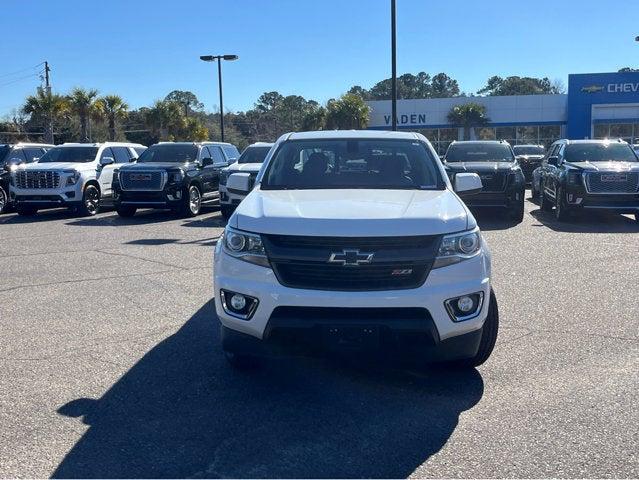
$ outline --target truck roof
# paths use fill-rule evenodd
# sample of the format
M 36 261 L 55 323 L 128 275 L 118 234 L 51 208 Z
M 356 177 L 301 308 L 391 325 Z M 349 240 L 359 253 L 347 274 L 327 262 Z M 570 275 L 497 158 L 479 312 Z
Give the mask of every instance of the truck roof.
M 383 139 L 390 140 L 394 139 L 413 140 L 419 138 L 418 134 L 411 132 L 406 132 L 379 130 L 328 130 L 322 131 L 299 132 L 289 133 L 287 139 L 290 140 L 328 139 Z

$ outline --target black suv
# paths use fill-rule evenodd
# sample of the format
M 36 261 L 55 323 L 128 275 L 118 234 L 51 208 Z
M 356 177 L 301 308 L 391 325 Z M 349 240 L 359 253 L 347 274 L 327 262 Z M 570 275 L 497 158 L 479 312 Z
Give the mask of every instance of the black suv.
M 208 142 L 192 143 L 182 142 L 178 143 L 162 142 L 151 146 L 140 156 L 135 164 L 126 165 L 115 171 L 113 183 L 114 201 L 119 216 L 132 217 L 138 208 L 149 208 L 170 209 L 178 212 L 184 216 L 197 216 L 203 204 L 210 204 L 219 198 L 218 192 L 220 171 L 238 158 L 240 154 L 236 147 L 227 143 Z
M 524 213 L 525 178 L 510 145 L 504 141 L 453 141 L 448 148 L 443 163 L 452 182 L 456 173 L 477 173 L 482 181 L 482 190 L 478 194 L 464 197 L 464 202 L 470 207 L 499 207 L 508 209 L 510 218 L 514 221 L 522 222 Z
M 12 167 L 27 163 L 32 163 L 38 160 L 48 149 L 53 148 L 53 145 L 24 143 L 16 144 L 0 144 L 0 213 L 8 211 L 10 206 L 9 195 L 9 180 Z
M 552 145 L 537 172 L 539 177 L 538 189 L 541 209 L 545 211 L 554 211 L 556 218 L 561 221 L 568 219 L 571 213 L 578 210 L 590 209 L 603 210 L 617 213 L 634 214 L 635 220 L 639 223 L 639 158 L 630 145 L 622 140 L 559 140 Z
M 542 145 L 531 145 L 526 144 L 522 145 L 516 145 L 512 147 L 516 158 L 524 174 L 527 184 L 532 183 L 532 172 L 539 167 L 545 154 L 545 147 Z

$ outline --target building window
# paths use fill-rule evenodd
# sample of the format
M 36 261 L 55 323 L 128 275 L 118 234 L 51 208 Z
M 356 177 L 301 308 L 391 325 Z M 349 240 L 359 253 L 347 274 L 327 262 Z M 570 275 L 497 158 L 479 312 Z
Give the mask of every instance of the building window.
M 477 128 L 475 129 L 477 138 L 479 140 L 494 140 L 496 139 L 496 135 L 495 128 L 489 127 L 480 127 L 482 128 Z
M 620 138 L 630 143 L 639 143 L 639 124 L 623 123 L 596 123 L 593 128 L 593 138 L 598 139 L 603 139 L 608 138 L 615 139 Z

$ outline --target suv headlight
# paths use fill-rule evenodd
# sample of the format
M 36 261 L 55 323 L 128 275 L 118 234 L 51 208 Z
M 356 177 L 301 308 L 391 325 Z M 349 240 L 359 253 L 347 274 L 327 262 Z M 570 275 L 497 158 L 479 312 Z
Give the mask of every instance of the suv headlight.
M 184 178 L 184 171 L 180 170 L 176 172 L 170 172 L 169 175 L 169 181 L 177 183 L 181 182 Z
M 580 178 L 581 176 L 579 172 L 575 171 L 576 172 L 568 172 L 567 178 L 568 184 L 574 185 L 578 185 L 581 183 Z
M 457 263 L 474 257 L 479 254 L 481 247 L 481 235 L 478 227 L 469 231 L 444 236 L 434 263 L 432 268 L 439 268 Z
M 224 251 L 231 256 L 247 262 L 266 267 L 270 266 L 260 235 L 252 233 L 240 231 L 227 226 L 223 234 L 222 242 Z
M 66 185 L 68 186 L 72 186 L 76 184 L 80 178 L 81 175 L 80 172 L 73 170 L 75 171 L 66 171 L 63 173 L 67 174 L 71 174 L 71 175 L 67 177 Z

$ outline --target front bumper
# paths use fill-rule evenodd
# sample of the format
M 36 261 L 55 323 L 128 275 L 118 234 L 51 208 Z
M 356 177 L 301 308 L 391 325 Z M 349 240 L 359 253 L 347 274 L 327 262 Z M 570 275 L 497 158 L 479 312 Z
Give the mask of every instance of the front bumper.
M 10 185 L 10 199 L 13 204 L 17 206 L 23 205 L 33 207 L 40 209 L 55 208 L 77 206 L 82 203 L 83 193 L 83 185 L 79 181 L 76 185 L 53 189 L 23 189 Z
M 501 192 L 481 192 L 475 195 L 464 197 L 464 201 L 468 207 L 488 207 L 513 208 L 520 204 L 523 200 L 525 190 L 523 184 L 520 187 L 514 188 Z
M 245 197 L 246 195 L 241 194 L 233 192 L 231 192 L 227 189 L 226 185 L 219 185 L 220 203 L 222 205 L 229 205 L 235 207 L 237 207 Z
M 567 186 L 565 193 L 565 206 L 570 209 L 600 210 L 623 214 L 631 214 L 639 212 L 639 194 L 588 194 L 582 186 L 575 186 L 573 187 Z
M 116 208 L 122 206 L 141 208 L 170 209 L 174 209 L 180 206 L 184 194 L 182 188 L 177 186 L 167 186 L 163 191 L 136 191 L 130 190 L 124 191 L 118 186 L 114 186 L 114 203 Z
M 445 349 L 445 342 L 458 336 L 472 333 L 481 336 L 481 329 L 488 313 L 490 293 L 490 255 L 485 244 L 483 253 L 472 259 L 450 266 L 432 270 L 423 286 L 414 289 L 366 292 L 311 290 L 284 287 L 279 283 L 271 269 L 251 264 L 232 257 L 217 248 L 214 263 L 214 284 L 216 312 L 223 327 L 253 338 L 252 342 L 262 340 L 268 344 L 273 339 L 282 319 L 278 307 L 291 308 L 300 314 L 288 318 L 286 327 L 305 328 L 311 332 L 320 327 L 366 325 L 395 333 L 404 331 L 426 334 L 423 349 Z M 450 318 L 444 303 L 447 299 L 476 292 L 483 292 L 485 300 L 478 315 L 467 321 L 455 322 Z M 219 293 L 221 288 L 257 298 L 260 302 L 250 320 L 243 320 L 228 314 L 223 309 Z M 402 313 L 410 309 L 418 309 L 426 313 L 421 319 L 413 317 L 407 322 L 402 320 Z M 389 318 L 379 318 L 379 312 L 366 319 L 365 312 L 374 310 L 390 312 Z M 324 308 L 332 308 L 335 315 L 318 315 L 317 310 Z M 470 350 L 476 350 L 476 345 L 470 341 Z

